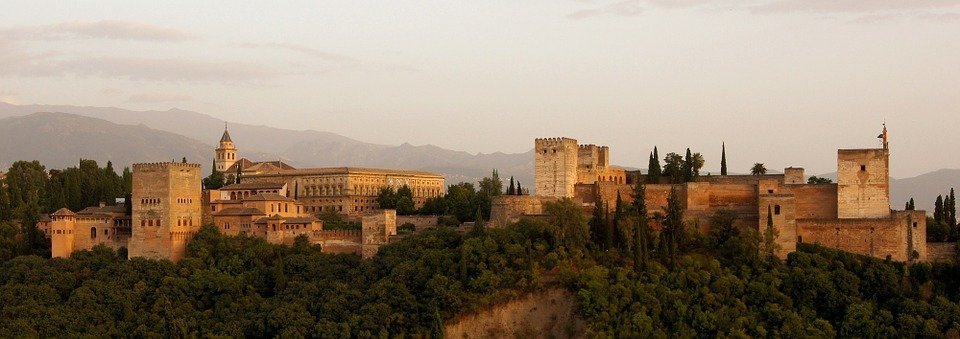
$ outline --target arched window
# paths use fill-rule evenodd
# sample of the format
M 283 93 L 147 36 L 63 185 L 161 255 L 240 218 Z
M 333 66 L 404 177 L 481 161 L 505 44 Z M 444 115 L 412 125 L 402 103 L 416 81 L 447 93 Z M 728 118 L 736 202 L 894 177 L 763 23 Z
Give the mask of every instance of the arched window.
M 781 206 L 779 205 L 775 205 L 774 208 L 774 214 L 776 215 L 780 215 L 781 213 Z
M 95 239 L 97 235 L 97 231 L 95 227 L 92 227 L 90 231 L 90 235 L 91 239 Z

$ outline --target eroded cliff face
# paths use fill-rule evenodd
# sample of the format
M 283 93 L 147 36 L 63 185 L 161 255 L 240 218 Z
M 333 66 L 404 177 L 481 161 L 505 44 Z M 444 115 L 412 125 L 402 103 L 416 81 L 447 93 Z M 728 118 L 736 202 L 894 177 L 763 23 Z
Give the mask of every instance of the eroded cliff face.
M 492 307 L 479 313 L 466 315 L 445 325 L 445 338 L 564 338 L 583 337 L 586 329 L 585 321 L 576 312 L 576 301 L 573 295 L 564 289 L 552 289 L 530 294 L 522 298 Z

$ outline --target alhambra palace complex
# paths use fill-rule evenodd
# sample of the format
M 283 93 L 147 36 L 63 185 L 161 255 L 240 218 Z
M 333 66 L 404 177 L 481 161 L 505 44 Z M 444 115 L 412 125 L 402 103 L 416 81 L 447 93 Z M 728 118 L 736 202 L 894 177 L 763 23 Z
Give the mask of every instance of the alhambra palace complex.
M 261 237 L 272 243 L 290 244 L 297 236 L 306 235 L 312 244 L 320 244 L 325 252 L 359 254 L 366 258 L 375 254 L 379 248 L 397 234 L 397 217 L 395 211 L 377 209 L 377 195 L 382 187 L 397 189 L 405 185 L 412 189 L 415 206 L 420 207 L 426 199 L 444 194 L 445 186 L 443 176 L 429 172 L 348 167 L 297 169 L 282 162 L 254 162 L 237 156 L 237 149 L 226 129 L 215 152 L 215 168 L 228 174 L 240 173 L 242 183 L 228 185 L 218 189 L 204 190 L 201 186 L 202 179 L 200 165 L 174 162 L 133 164 L 131 213 L 127 214 L 125 206 L 103 206 L 87 208 L 76 213 L 66 209 L 60 209 L 41 221 L 38 227 L 51 237 L 53 257 L 69 257 L 72 252 L 91 248 L 100 244 L 114 248 L 126 247 L 130 257 L 140 257 L 177 260 L 184 255 L 187 243 L 204 223 L 212 223 L 228 236 L 242 234 Z M 315 217 L 321 211 L 335 211 L 361 223 L 361 230 L 324 230 L 322 221 Z M 403 216 L 399 220 L 427 227 L 434 226 L 417 216 Z
M 133 165 L 133 188 L 130 215 L 124 205 L 92 207 L 76 212 L 61 208 L 37 225 L 51 236 L 53 257 L 69 257 L 72 252 L 102 244 L 112 248 L 127 247 L 129 256 L 177 260 L 184 255 L 186 244 L 203 224 L 212 223 L 227 235 L 243 234 L 265 238 L 268 242 L 290 244 L 298 235 L 306 235 L 312 244 L 320 244 L 325 252 L 358 254 L 366 258 L 375 254 L 379 247 L 397 238 L 397 223 L 412 222 L 419 229 L 436 226 L 436 216 L 397 216 L 394 210 L 378 210 L 376 198 L 380 188 L 410 186 L 418 208 L 428 198 L 445 194 L 445 184 L 442 175 L 419 171 L 343 167 L 298 169 L 279 161 L 255 162 L 237 156 L 237 149 L 226 130 L 216 150 L 215 169 L 228 174 L 240 173 L 241 182 L 210 191 L 201 187 L 201 165 L 181 163 L 146 163 Z M 902 261 L 928 260 L 925 211 L 891 211 L 889 200 L 889 150 L 885 128 L 881 149 L 840 149 L 837 158 L 837 183 L 807 184 L 803 168 L 786 168 L 784 174 L 703 176 L 684 184 L 646 183 L 646 203 L 651 214 L 665 209 L 672 189 L 682 198 L 687 223 L 707 232 L 709 216 L 722 208 L 738 213 L 737 225 L 765 230 L 770 211 L 781 258 L 795 250 L 799 242 L 815 243 L 856 253 Z M 626 203 L 633 201 L 631 186 L 641 175 L 610 165 L 608 146 L 580 145 L 571 138 L 535 139 L 535 195 L 503 195 L 494 198 L 488 227 L 502 227 L 525 217 L 543 217 L 545 203 L 569 197 L 589 212 L 599 200 L 613 202 L 619 194 Z M 334 211 L 362 223 L 362 230 L 325 230 L 315 215 L 325 211 Z
M 696 181 L 682 184 L 647 183 L 645 200 L 649 213 L 665 211 L 671 190 L 676 190 L 683 203 L 685 221 L 706 233 L 710 215 L 721 209 L 737 212 L 739 226 L 764 230 L 767 226 L 768 210 L 771 214 L 781 258 L 794 251 L 800 242 L 816 243 L 850 252 L 901 261 L 928 260 L 925 211 L 891 211 L 889 200 L 889 153 L 887 132 L 884 127 L 881 149 L 839 149 L 837 157 L 837 183 L 808 185 L 802 168 L 785 168 L 784 174 L 701 176 Z M 499 227 L 516 221 L 521 217 L 542 215 L 544 203 L 562 198 L 572 198 L 589 212 L 598 200 L 613 202 L 619 194 L 626 203 L 633 202 L 631 183 L 639 177 L 639 172 L 632 173 L 610 165 L 608 148 L 604 146 L 578 145 L 577 140 L 568 138 L 535 139 L 535 183 L 537 196 L 502 196 L 495 199 L 490 223 Z

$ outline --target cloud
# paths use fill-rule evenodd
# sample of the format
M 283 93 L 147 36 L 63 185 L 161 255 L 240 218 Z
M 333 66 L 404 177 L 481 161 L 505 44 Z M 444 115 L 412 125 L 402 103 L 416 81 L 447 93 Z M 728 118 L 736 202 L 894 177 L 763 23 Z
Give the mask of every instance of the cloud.
M 924 20 L 930 21 L 941 22 L 955 22 L 960 21 L 960 13 L 922 13 L 917 15 L 917 18 Z
M 640 5 L 640 0 L 627 0 L 608 4 L 597 8 L 580 10 L 567 15 L 566 18 L 574 20 L 584 19 L 603 15 L 622 16 L 627 17 L 640 15 L 643 11 L 643 9 Z
M 231 62 L 217 62 L 193 60 L 171 59 L 160 59 L 133 57 L 94 57 L 92 58 L 80 58 L 62 62 L 58 66 L 63 72 L 86 76 L 97 76 L 109 78 L 124 78 L 132 80 L 164 81 L 177 82 L 245 82 L 272 78 L 278 75 L 274 70 L 254 64 Z
M 138 22 L 114 20 L 103 20 L 99 21 L 78 21 L 66 22 L 48 25 L 32 26 L 19 26 L 0 30 L 0 36 L 16 40 L 55 40 L 77 38 L 92 38 L 126 40 L 157 41 L 173 42 L 200 39 L 196 35 L 180 30 Z
M 957 7 L 960 3 L 956 0 L 877 0 L 861 1 L 839 0 L 778 0 L 754 6 L 748 8 L 755 13 L 791 13 L 798 12 L 821 13 L 858 13 L 911 10 L 940 8 Z
M 321 59 L 328 62 L 342 64 L 354 64 L 358 62 L 355 58 L 345 55 L 327 52 L 298 44 L 286 43 L 238 43 L 232 45 L 237 47 L 257 49 L 264 48 L 276 49 L 290 51 L 316 58 Z
M 152 93 L 142 93 L 136 94 L 130 96 L 127 101 L 135 103 L 162 103 L 181 102 L 194 100 L 190 96 L 174 94 Z

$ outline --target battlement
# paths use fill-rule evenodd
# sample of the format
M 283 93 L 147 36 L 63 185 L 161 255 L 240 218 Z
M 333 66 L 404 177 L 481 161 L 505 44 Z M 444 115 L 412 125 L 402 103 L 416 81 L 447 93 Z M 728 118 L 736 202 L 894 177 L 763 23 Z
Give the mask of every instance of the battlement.
M 357 237 L 361 236 L 362 230 L 319 230 L 313 232 L 315 236 L 329 237 L 330 236 L 337 236 L 341 237 L 348 236 L 357 236 Z
M 157 162 L 155 163 L 136 163 L 131 166 L 135 169 L 148 170 L 152 169 L 155 170 L 160 170 L 169 168 L 173 167 L 178 168 L 193 168 L 198 169 L 202 166 L 199 164 L 176 162 Z
M 539 148 L 539 147 L 560 146 L 558 145 L 571 144 L 576 145 L 578 140 L 564 137 L 559 137 L 557 138 L 535 138 L 535 146 Z

